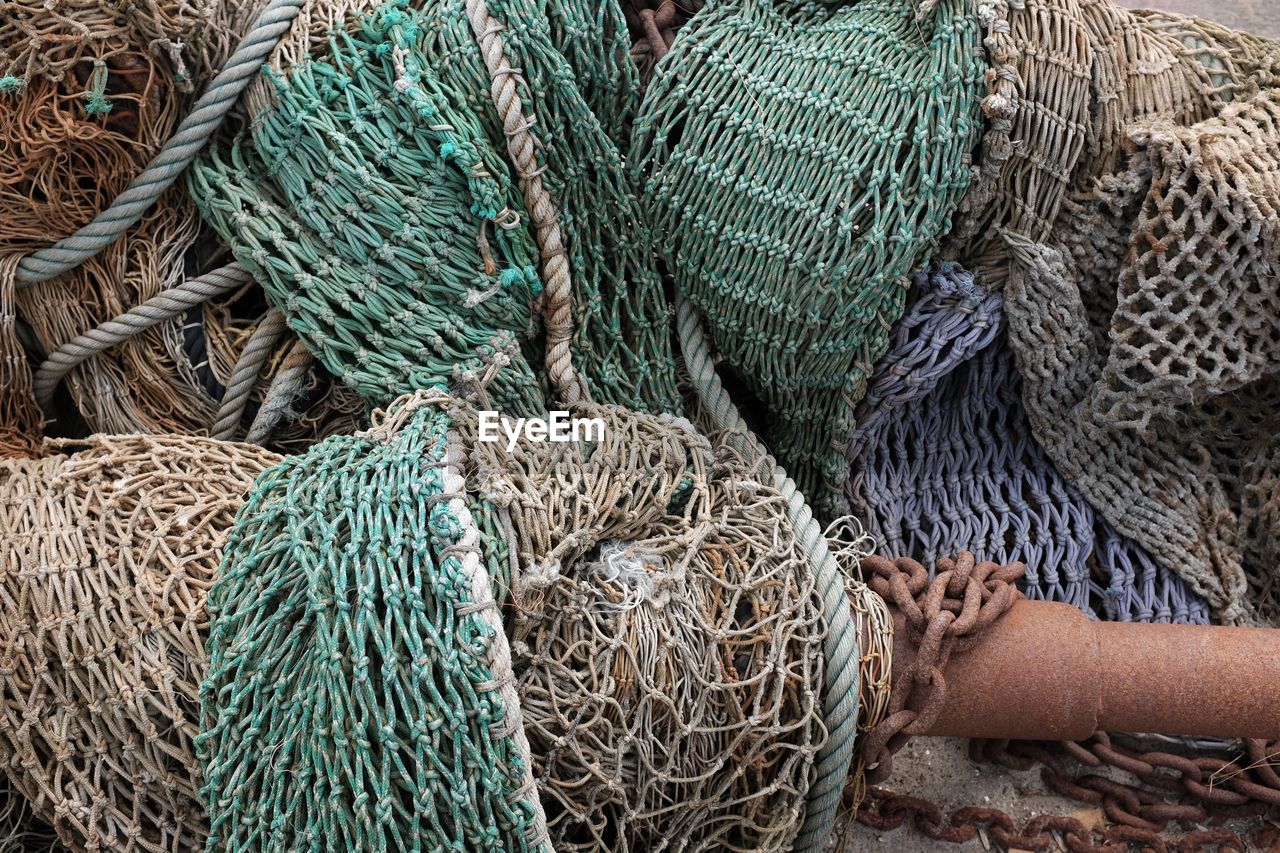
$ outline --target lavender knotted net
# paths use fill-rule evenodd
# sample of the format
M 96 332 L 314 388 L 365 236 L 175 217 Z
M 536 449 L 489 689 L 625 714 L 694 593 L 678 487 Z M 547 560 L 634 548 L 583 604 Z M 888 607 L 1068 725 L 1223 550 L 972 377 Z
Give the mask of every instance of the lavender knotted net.
M 973 274 L 950 262 L 936 261 L 912 281 L 905 313 L 894 328 L 890 351 L 876 366 L 849 448 L 851 474 L 845 494 L 851 514 L 859 517 L 883 553 L 916 558 L 932 569 L 937 558 L 968 550 L 981 560 L 1026 562 L 1025 590 L 1029 597 L 1068 602 L 1095 616 L 1119 621 L 1208 622 L 1209 607 L 1176 575 L 1156 563 L 1144 549 L 1117 533 L 1056 470 L 1032 435 L 1021 398 L 1021 379 L 1006 341 L 1003 297 L 976 284 Z

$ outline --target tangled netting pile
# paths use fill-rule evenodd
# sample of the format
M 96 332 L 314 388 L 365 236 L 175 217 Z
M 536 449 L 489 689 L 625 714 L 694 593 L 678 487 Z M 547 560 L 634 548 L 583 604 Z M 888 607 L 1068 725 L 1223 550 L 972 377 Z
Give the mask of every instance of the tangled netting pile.
M 877 551 L 919 559 L 931 571 L 939 559 L 965 551 L 995 563 L 1023 562 L 1027 567 L 1023 587 L 1029 597 L 1063 601 L 1115 621 L 1208 622 L 1208 607 L 1179 577 L 1153 561 L 1143 548 L 1119 535 L 1054 468 L 1033 436 L 1021 398 L 1021 385 L 1007 341 L 1002 296 L 977 285 L 972 274 L 948 262 L 936 262 L 915 277 L 905 313 L 894 328 L 890 350 L 878 364 L 859 412 L 850 450 L 851 475 L 846 491 L 849 508 L 876 540 Z
M 971 180 L 969 157 L 981 129 L 979 117 L 981 27 L 967 0 L 943 0 L 918 16 L 915 3 L 890 0 L 835 4 L 735 0 L 711 5 L 686 25 L 651 84 L 636 128 L 632 160 L 644 176 L 644 198 L 660 251 L 679 288 L 701 311 L 717 349 L 765 406 L 765 438 L 819 512 L 833 516 L 848 469 L 843 450 L 873 365 L 887 347 L 889 326 L 903 308 L 904 277 L 915 271 L 950 225 L 949 215 Z
M 984 206 L 971 202 L 957 225 L 955 255 L 970 257 L 987 282 L 1006 285 L 1005 308 L 1033 434 L 1063 475 L 1111 526 L 1186 579 L 1224 621 L 1274 622 L 1280 614 L 1270 570 L 1277 558 L 1277 506 L 1280 490 L 1280 293 L 1274 285 L 1280 272 L 1280 92 L 1280 45 L 1181 17 L 1127 12 L 1104 2 L 1031 1 L 1011 18 L 1020 99 L 1014 126 L 1019 143 Z M 975 233 L 985 238 L 970 249 L 962 243 Z
M 317 45 L 310 56 L 274 75 L 271 110 L 224 147 L 215 147 L 191 175 L 191 189 L 207 218 L 264 286 L 317 357 L 335 374 L 376 404 L 413 389 L 464 381 L 498 359 L 505 366 L 488 390 L 500 407 L 521 415 L 544 409 L 545 379 L 535 377 L 545 357 L 566 344 L 592 398 L 653 412 L 679 409 L 663 294 L 636 201 L 628 189 L 620 150 L 639 94 L 624 19 L 614 4 L 567 3 L 546 7 L 528 0 L 489 3 L 489 12 L 502 22 L 506 54 L 524 82 L 509 97 L 530 101 L 528 130 L 538 144 L 508 163 L 512 115 L 493 104 L 491 75 L 461 4 L 431 3 L 419 10 L 399 1 L 358 7 L 356 22 Z M 567 259 L 574 306 L 537 335 L 531 304 L 542 290 L 535 232 L 553 224 L 544 210 L 527 214 L 511 170 L 536 172 L 559 206 L 564 258 L 544 258 L 547 273 Z
M 254 79 L 188 173 L 96 257 L 45 282 L 31 273 L 33 252 L 89 223 L 165 149 L 219 69 L 262 33 L 260 0 L 0 0 L 0 113 L 0 203 L 0 771 L 0 847 L 45 844 L 50 830 L 73 849 L 818 850 L 842 784 L 856 800 L 865 782 L 852 733 L 874 731 L 892 708 L 887 612 L 854 578 L 862 544 L 821 537 L 804 496 L 827 521 L 850 509 L 889 558 L 1025 561 L 1027 593 L 1119 620 L 1280 624 L 1280 87 L 1280 45 L 1181 16 L 1123 11 L 1107 0 L 662 0 L 314 0 L 265 4 L 284 37 L 253 55 Z M 601 431 L 569 442 L 481 441 L 480 409 L 537 417 L 562 405 Z M 750 413 L 804 495 L 744 429 L 712 364 L 760 405 Z
M 265 306 L 251 281 L 145 329 L 132 329 L 104 352 L 83 353 L 77 337 L 218 264 L 224 250 L 207 240 L 194 207 L 182 188 L 173 188 L 133 226 L 83 266 L 34 285 L 16 277 L 17 258 L 85 225 L 123 191 L 172 134 L 257 11 L 258 2 L 156 0 L 125 4 L 78 0 L 5 0 L 0 6 L 0 153 L 0 296 L 23 316 L 30 351 L 74 357 L 64 371 L 73 409 L 42 401 L 48 416 L 61 415 L 60 431 L 195 433 L 209 431 L 235 365 L 261 321 Z M 306 422 L 281 430 L 279 446 L 296 448 L 331 430 L 354 430 L 362 413 L 353 396 L 330 387 L 318 373 L 305 380 L 312 410 Z M 259 359 L 267 362 L 251 392 L 255 408 L 284 361 L 287 342 Z M 0 331 L 0 349 L 16 347 L 14 331 Z
M 651 850 L 676 842 L 696 848 L 783 849 L 793 838 L 823 731 L 820 699 L 823 630 L 808 570 L 767 463 L 751 464 L 702 437 L 682 420 L 590 405 L 579 413 L 604 421 L 606 442 L 522 444 L 514 454 L 476 441 L 476 412 L 447 398 L 421 395 L 400 401 L 365 435 L 329 440 L 261 477 L 229 540 L 224 570 L 211 592 L 210 673 L 201 693 L 204 729 L 197 746 L 208 773 L 202 795 L 211 817 L 214 841 L 231 849 L 288 849 L 307 839 L 329 849 L 526 849 L 550 838 L 556 849 Z M 499 626 L 490 577 L 517 577 L 507 618 L 511 644 Z M 537 779 L 546 826 L 530 786 Z
M 33 811 L 75 849 L 191 850 L 202 846 L 208 823 L 195 795 L 200 772 L 193 745 L 199 726 L 199 683 L 206 670 L 207 592 L 220 562 L 227 531 L 253 480 L 279 458 L 254 446 L 180 437 L 98 437 L 79 442 L 46 442 L 40 459 L 0 460 L 0 654 L 0 766 Z

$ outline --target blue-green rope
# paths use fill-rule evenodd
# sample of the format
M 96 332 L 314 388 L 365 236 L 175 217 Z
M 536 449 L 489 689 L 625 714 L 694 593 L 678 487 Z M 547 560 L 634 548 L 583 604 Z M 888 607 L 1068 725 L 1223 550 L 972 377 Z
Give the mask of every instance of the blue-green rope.
M 217 129 L 288 28 L 306 0 L 271 0 L 221 71 L 149 165 L 130 183 L 129 187 L 87 225 L 49 247 L 35 252 L 21 260 L 15 272 L 18 286 L 29 286 L 65 273 L 94 256 L 139 220 L 143 214 L 185 170 Z
M 796 536 L 810 560 L 828 631 L 824 642 L 825 670 L 824 720 L 829 734 L 818 754 L 816 777 L 808 792 L 805 819 L 793 847 L 797 853 L 817 853 L 825 847 L 853 761 L 860 699 L 860 657 L 859 640 L 846 593 L 845 580 L 828 548 L 824 532 L 793 480 L 775 463 L 777 485 L 787 503 L 788 514 Z M 715 372 L 708 344 L 697 310 L 685 295 L 677 293 L 676 300 L 679 341 L 684 360 L 705 413 L 736 449 L 749 456 L 768 456 L 765 450 L 742 419 Z

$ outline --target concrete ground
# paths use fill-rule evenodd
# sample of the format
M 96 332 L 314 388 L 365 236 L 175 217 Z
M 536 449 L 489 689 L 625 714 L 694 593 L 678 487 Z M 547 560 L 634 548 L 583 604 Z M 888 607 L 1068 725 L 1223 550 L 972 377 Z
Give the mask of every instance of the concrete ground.
M 1048 793 L 1040 781 L 1038 770 L 1018 772 L 990 765 L 978 765 L 968 760 L 966 742 L 952 739 L 920 738 L 909 744 L 895 760 L 894 775 L 885 788 L 934 801 L 947 813 L 964 806 L 994 807 L 1005 811 L 1020 824 L 1036 814 L 1071 815 L 1089 825 L 1103 821 L 1098 809 Z M 1236 28 L 1280 39 L 1280 0 L 1116 0 L 1129 8 L 1154 8 L 1203 17 Z M 851 853 L 862 851 L 885 851 L 893 853 L 982 853 L 999 849 L 993 839 L 978 839 L 966 845 L 944 845 L 915 833 L 907 827 L 891 832 L 883 832 L 856 824 L 847 828 L 842 849 Z M 1258 824 L 1229 825 L 1243 834 Z

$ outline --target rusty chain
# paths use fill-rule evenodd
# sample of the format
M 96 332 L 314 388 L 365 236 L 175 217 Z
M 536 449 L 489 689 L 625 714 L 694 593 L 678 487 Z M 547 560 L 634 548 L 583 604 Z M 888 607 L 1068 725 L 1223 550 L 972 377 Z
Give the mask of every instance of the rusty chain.
M 647 42 L 655 60 L 660 59 L 666 55 L 674 41 L 676 29 L 692 16 L 694 4 L 685 3 L 683 7 L 673 0 L 626 0 L 622 7 L 633 39 Z
M 1032 742 L 972 741 L 970 754 L 977 760 L 1025 771 L 1041 764 L 1043 781 L 1050 790 L 1079 801 L 1098 805 L 1111 823 L 1140 831 L 1159 833 L 1171 822 L 1196 825 L 1214 817 L 1274 814 L 1280 805 L 1280 741 L 1244 740 L 1241 754 L 1231 759 L 1207 755 L 1192 756 L 1165 751 L 1142 752 L 1116 743 L 1105 732 L 1079 743 L 1044 744 Z M 1117 781 L 1111 776 L 1085 771 L 1106 766 L 1127 772 L 1137 783 Z M 1073 773 L 1071 763 L 1082 770 Z
M 1144 853 L 1246 853 L 1250 848 L 1238 834 L 1224 827 L 1193 830 L 1175 841 L 1165 839 L 1156 831 L 1123 825 L 1091 828 L 1075 817 L 1044 815 L 1031 818 L 1019 828 L 1013 818 L 999 809 L 971 807 L 959 808 L 945 816 L 936 804 L 923 799 L 871 788 L 856 812 L 858 822 L 878 830 L 891 831 L 908 822 L 918 832 L 935 841 L 959 844 L 978 838 L 987 846 L 995 845 L 1002 849 L 1047 853 L 1063 850 L 1073 853 L 1128 853 L 1135 850 Z M 1276 839 L 1265 827 L 1254 834 L 1254 849 L 1270 851 L 1276 849 Z
M 1251 849 L 1238 834 L 1224 827 L 1200 828 L 1206 821 L 1258 815 L 1274 816 L 1280 808 L 1280 741 L 1246 740 L 1242 754 L 1233 758 L 1181 754 L 1165 750 L 1143 751 L 1122 745 L 1104 732 L 1080 743 L 974 740 L 970 746 L 972 759 L 1025 771 L 1041 765 L 1044 784 L 1055 793 L 1099 807 L 1109 826 L 1091 828 L 1072 816 L 1037 815 L 1020 827 L 1000 809 L 965 807 L 945 816 L 939 807 L 925 800 L 872 788 L 856 810 L 858 823 L 889 831 L 907 822 L 931 840 L 961 844 L 977 837 L 1008 849 L 1081 853 L 1243 851 Z M 910 559 L 865 558 L 862 564 L 869 587 L 902 613 L 912 642 L 919 650 L 915 661 L 894 679 L 887 716 L 867 733 L 861 747 L 870 782 L 881 782 L 891 774 L 892 757 L 910 737 L 930 729 L 946 701 L 944 670 L 950 655 L 971 645 L 1020 596 L 1014 585 L 1025 569 L 1019 564 L 977 563 L 971 554 L 963 553 L 954 560 L 940 559 L 932 582 L 922 564 Z M 1266 823 L 1253 834 L 1253 849 L 1280 851 L 1280 831 Z M 1194 828 L 1173 842 L 1161 836 L 1171 822 Z M 1107 767 L 1124 771 L 1136 780 L 1132 783 L 1088 770 Z
M 890 776 L 893 756 L 911 737 L 929 731 L 945 704 L 946 684 L 943 672 L 951 655 L 968 647 L 1021 596 L 1015 585 L 1026 570 L 1021 562 L 1003 566 L 990 562 L 978 563 L 972 554 L 964 551 L 954 559 L 940 557 L 933 580 L 920 562 L 907 558 L 891 560 L 872 556 L 861 562 L 868 586 L 903 614 L 911 641 L 918 650 L 915 660 L 894 677 L 887 716 L 864 737 L 861 748 L 869 782 L 877 784 Z

